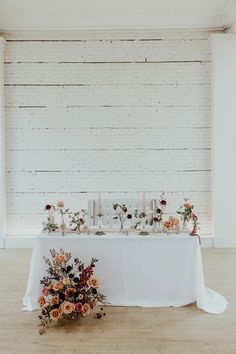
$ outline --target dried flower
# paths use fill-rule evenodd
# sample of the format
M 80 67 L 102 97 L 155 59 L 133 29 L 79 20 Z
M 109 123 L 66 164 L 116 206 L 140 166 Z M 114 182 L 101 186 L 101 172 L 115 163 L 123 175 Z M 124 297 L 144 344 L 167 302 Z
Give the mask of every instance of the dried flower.
M 38 304 L 41 306 L 39 307 L 43 307 L 44 306 L 46 302 L 44 297 L 43 296 L 39 296 L 38 300 Z
M 58 309 L 54 309 L 52 310 L 51 310 L 49 314 L 51 319 L 54 321 L 58 320 L 60 316 L 60 310 Z
M 58 201 L 57 204 L 56 204 L 58 208 L 63 208 L 64 206 L 64 202 L 62 201 Z
M 91 278 L 87 281 L 87 285 L 94 288 L 98 288 L 100 286 L 98 280 L 95 278 Z
M 82 316 L 85 316 L 89 314 L 90 312 L 90 305 L 88 303 L 84 303 L 86 304 L 82 305 L 81 312 Z
M 68 314 L 72 313 L 75 309 L 75 307 L 74 303 L 68 301 L 64 301 L 60 306 L 60 311 L 64 314 Z

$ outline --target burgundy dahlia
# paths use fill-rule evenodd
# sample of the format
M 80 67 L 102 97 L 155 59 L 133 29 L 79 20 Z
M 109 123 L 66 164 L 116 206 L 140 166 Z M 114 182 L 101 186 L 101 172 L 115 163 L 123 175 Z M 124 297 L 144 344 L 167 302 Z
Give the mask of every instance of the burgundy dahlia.
M 166 199 L 165 201 L 164 199 L 160 201 L 161 206 L 162 205 L 166 205 Z
M 51 210 L 51 205 L 47 204 L 45 207 L 45 210 Z

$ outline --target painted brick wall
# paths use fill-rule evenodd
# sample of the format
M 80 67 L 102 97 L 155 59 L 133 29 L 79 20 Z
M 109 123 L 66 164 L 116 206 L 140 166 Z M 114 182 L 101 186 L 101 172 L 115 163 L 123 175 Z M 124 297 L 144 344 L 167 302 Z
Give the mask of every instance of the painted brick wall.
M 129 194 L 133 198 L 141 195 L 141 191 L 148 191 L 147 197 L 157 197 L 162 190 L 166 191 L 169 204 L 168 211 L 171 215 L 180 205 L 185 196 L 191 198 L 200 217 L 203 234 L 211 235 L 211 160 L 210 83 L 210 52 L 208 40 L 209 32 L 195 31 L 97 32 L 11 32 L 2 34 L 7 40 L 5 55 L 5 88 L 7 139 L 7 234 L 34 234 L 39 232 L 43 215 L 43 205 L 61 199 L 73 208 L 86 206 L 88 199 L 96 197 L 99 190 L 106 197 L 118 199 Z

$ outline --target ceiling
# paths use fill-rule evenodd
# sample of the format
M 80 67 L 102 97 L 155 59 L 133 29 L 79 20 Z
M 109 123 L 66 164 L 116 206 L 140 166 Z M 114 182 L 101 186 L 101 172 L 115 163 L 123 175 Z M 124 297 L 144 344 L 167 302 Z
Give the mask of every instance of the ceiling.
M 220 28 L 230 25 L 234 20 L 236 16 L 236 0 L 131 0 L 0 0 L 0 30 L 28 30 L 58 29 L 63 30 L 69 29 L 73 30 L 82 29 L 110 29 L 149 28 Z

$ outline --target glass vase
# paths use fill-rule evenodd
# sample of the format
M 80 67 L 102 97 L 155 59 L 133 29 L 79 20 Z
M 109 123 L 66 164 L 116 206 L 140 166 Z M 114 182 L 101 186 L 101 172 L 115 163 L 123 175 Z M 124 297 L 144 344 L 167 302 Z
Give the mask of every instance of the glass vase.
M 61 236 L 65 236 L 66 226 L 65 224 L 61 224 L 60 226 Z

